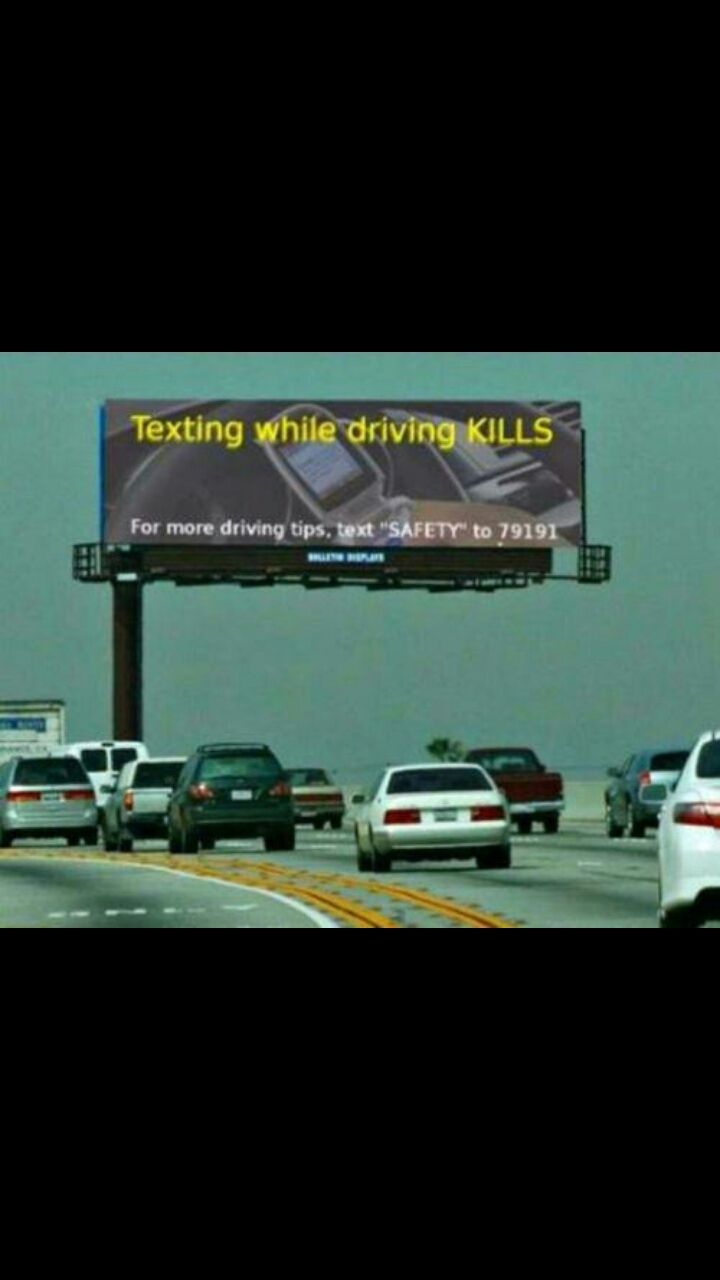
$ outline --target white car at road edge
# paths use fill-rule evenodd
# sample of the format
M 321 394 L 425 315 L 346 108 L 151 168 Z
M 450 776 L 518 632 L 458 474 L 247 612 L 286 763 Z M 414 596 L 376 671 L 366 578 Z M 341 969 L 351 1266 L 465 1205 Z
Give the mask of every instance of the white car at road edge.
M 709 920 L 720 920 L 720 731 L 705 733 L 693 750 L 675 789 L 651 787 L 655 799 L 665 801 L 659 828 L 660 891 L 659 923 L 661 928 L 697 928 Z

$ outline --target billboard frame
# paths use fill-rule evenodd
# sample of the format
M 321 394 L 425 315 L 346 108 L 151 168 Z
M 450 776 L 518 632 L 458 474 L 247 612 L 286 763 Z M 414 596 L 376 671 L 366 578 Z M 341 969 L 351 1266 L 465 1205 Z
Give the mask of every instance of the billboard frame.
M 574 581 L 582 585 L 599 585 L 610 581 L 612 572 L 612 548 L 584 543 L 580 548 L 576 574 L 554 572 L 554 552 L 522 549 L 456 550 L 427 550 L 406 548 L 383 554 L 383 562 L 313 563 L 304 558 L 315 553 L 309 548 L 138 546 L 95 543 L 76 545 L 73 554 L 73 578 L 84 583 L 136 582 L 146 585 L 163 582 L 183 586 L 234 585 L 247 588 L 292 585 L 313 589 L 359 586 L 372 590 L 461 590 L 488 591 L 523 588 L 551 581 Z

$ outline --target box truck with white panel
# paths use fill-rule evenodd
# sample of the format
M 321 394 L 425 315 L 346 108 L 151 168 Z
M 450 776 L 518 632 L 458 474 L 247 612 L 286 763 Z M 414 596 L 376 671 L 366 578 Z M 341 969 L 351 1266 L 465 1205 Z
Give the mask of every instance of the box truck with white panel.
M 0 764 L 16 756 L 43 756 L 55 753 L 66 743 L 66 716 L 65 703 L 61 700 L 48 699 L 44 700 L 0 700 Z

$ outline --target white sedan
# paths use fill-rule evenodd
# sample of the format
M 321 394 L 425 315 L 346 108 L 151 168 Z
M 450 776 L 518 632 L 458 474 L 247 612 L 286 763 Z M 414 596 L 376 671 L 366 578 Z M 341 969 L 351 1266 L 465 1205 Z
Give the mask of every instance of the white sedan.
M 674 791 L 658 787 L 649 789 L 667 802 L 661 816 L 659 832 L 660 879 L 660 928 L 698 928 L 708 920 L 720 919 L 720 731 L 704 735 L 694 749 Z
M 353 803 L 362 805 L 355 823 L 358 864 L 360 872 L 386 873 L 392 870 L 393 859 L 414 862 L 426 860 L 441 861 L 474 859 L 479 868 L 509 869 L 511 865 L 511 818 L 507 800 L 480 766 L 464 764 L 422 764 L 388 768 L 368 795 L 354 796 Z

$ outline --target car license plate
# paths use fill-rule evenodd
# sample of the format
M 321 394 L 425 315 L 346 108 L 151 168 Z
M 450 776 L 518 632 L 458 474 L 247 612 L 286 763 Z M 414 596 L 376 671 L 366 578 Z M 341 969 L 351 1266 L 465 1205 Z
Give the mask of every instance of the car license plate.
M 436 822 L 458 822 L 458 812 L 455 810 L 440 810 L 435 812 L 435 818 Z
M 253 792 L 248 790 L 238 790 L 232 792 L 232 799 L 235 801 L 251 801 L 253 798 Z
M 60 803 L 64 802 L 64 797 L 62 793 L 57 793 L 45 792 L 43 795 L 43 803 Z

